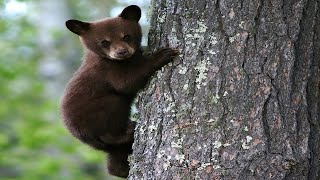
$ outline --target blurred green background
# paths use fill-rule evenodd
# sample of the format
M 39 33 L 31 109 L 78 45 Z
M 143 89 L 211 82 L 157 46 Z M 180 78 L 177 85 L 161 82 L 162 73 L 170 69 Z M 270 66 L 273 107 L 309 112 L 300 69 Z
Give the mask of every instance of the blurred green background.
M 85 21 L 89 21 L 118 15 L 126 5 L 136 4 L 143 8 L 143 16 L 140 22 L 147 31 L 147 16 L 150 2 L 145 0 L 67 0 L 0 0 L 0 180 L 12 179 L 31 180 L 83 180 L 118 179 L 107 175 L 106 170 L 105 155 L 92 149 L 73 138 L 65 129 L 59 114 L 59 102 L 65 85 L 72 74 L 81 63 L 82 49 L 78 37 L 67 30 L 64 24 L 67 19 L 77 19 Z M 147 42 L 144 37 L 144 45 Z

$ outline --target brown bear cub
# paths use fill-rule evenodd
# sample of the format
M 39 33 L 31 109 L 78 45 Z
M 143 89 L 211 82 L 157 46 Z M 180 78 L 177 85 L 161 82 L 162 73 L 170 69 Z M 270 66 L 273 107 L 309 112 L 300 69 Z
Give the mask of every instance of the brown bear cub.
M 81 66 L 74 75 L 66 87 L 65 93 L 62 99 L 61 110 L 65 125 L 72 134 L 81 141 L 97 149 L 108 153 L 108 170 L 110 174 L 121 177 L 127 177 L 129 172 L 129 165 L 127 159 L 128 155 L 132 152 L 132 144 L 134 140 L 134 135 L 135 123 L 129 119 L 131 105 L 139 90 L 143 89 L 152 75 L 162 67 L 170 62 L 178 55 L 178 51 L 170 48 L 164 48 L 149 56 L 142 55 L 141 40 L 142 35 L 140 26 L 138 22 L 141 16 L 141 11 L 138 6 L 132 5 L 125 8 L 119 16 L 114 18 L 110 18 L 90 23 L 76 20 L 69 20 L 65 23 L 68 29 L 79 36 L 85 50 L 85 55 Z

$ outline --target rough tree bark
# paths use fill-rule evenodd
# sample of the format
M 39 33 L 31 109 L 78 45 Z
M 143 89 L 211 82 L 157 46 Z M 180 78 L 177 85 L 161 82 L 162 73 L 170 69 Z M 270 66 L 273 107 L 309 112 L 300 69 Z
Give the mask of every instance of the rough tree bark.
M 135 135 L 134 152 L 132 157 L 130 179 L 276 179 L 320 179 L 320 108 L 319 86 L 320 36 L 320 0 L 314 0 L 159 0 L 155 0 L 152 6 L 152 16 L 149 37 L 149 45 L 154 49 L 165 46 L 176 47 L 181 50 L 181 56 L 171 66 L 167 66 L 154 77 L 148 88 L 139 96 L 138 105 L 140 119 Z

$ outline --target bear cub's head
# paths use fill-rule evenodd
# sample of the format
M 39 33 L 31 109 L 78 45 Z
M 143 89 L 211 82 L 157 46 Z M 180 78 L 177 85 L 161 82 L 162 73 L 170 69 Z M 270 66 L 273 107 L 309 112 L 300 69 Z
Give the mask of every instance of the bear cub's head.
M 142 37 L 141 28 L 138 22 L 141 16 L 141 10 L 137 5 L 132 5 L 125 8 L 118 17 L 110 18 L 94 22 L 84 22 L 77 20 L 70 20 L 66 21 L 66 25 L 69 30 L 74 33 L 80 36 L 81 41 L 86 48 L 101 57 L 113 60 L 124 60 L 130 58 L 134 53 L 140 49 L 141 39 Z

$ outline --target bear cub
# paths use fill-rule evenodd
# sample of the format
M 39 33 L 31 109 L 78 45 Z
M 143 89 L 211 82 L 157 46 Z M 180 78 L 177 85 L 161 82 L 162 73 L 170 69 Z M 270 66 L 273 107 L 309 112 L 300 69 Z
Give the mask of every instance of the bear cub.
M 173 60 L 178 54 L 177 50 L 169 48 L 164 48 L 159 50 L 153 54 L 148 56 L 142 54 L 141 45 L 141 39 L 142 37 L 141 28 L 138 22 L 141 16 L 141 11 L 139 7 L 134 4 L 125 8 L 118 17 L 110 18 L 94 22 L 84 22 L 76 20 L 68 20 L 65 25 L 70 31 L 78 35 L 85 50 L 85 54 L 81 66 L 75 73 L 68 84 L 61 102 L 61 111 L 62 117 L 67 128 L 71 134 L 84 143 L 89 145 L 96 149 L 108 153 L 108 172 L 112 175 L 126 178 L 129 172 L 128 155 L 132 153 L 132 146 L 134 139 L 134 135 L 135 123 L 129 119 L 131 105 L 138 92 L 145 87 L 151 76 L 158 70 Z

